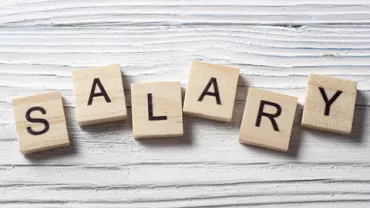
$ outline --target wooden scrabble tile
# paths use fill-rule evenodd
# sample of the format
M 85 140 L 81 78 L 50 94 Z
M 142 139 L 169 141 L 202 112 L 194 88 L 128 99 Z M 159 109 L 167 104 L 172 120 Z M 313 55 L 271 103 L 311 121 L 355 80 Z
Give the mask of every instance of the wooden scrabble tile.
M 290 96 L 254 88 L 249 88 L 240 131 L 239 142 L 242 143 L 267 148 L 286 152 L 288 150 L 293 122 L 295 115 L 298 98 Z
M 14 109 L 14 113 L 17 137 L 18 137 L 19 148 L 22 153 L 27 154 L 44 150 L 70 145 L 68 135 L 64 111 L 62 99 L 60 92 L 53 92 L 49 93 L 31 96 L 27 97 L 17 98 L 12 101 Z
M 181 86 L 179 82 L 155 82 L 153 83 L 135 83 L 131 85 L 132 101 L 132 116 L 133 134 L 136 139 L 144 138 L 183 136 L 182 100 L 181 93 Z
M 208 119 L 221 121 L 230 122 L 232 118 L 239 73 L 239 69 L 235 68 L 205 63 L 194 61 L 191 66 L 191 70 L 185 97 L 183 111 L 185 114 Z
M 76 102 L 76 111 L 78 124 L 82 126 L 101 123 L 111 122 L 126 119 L 127 115 L 126 105 L 122 77 L 119 64 L 105 66 L 92 68 L 76 70 L 72 71 L 72 76 L 74 87 L 74 91 Z
M 352 125 L 354 114 L 357 91 L 357 83 L 354 81 L 319 75 L 311 74 L 309 77 L 308 88 L 306 100 L 304 107 L 301 125 L 305 127 L 337 133 L 344 134 L 349 134 L 352 129 Z

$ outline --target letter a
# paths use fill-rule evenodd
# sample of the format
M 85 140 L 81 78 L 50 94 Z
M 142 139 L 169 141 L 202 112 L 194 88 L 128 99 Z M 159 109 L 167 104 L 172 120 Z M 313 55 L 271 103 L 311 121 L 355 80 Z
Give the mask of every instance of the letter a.
M 199 102 L 201 102 L 204 98 L 207 95 L 211 96 L 215 96 L 216 102 L 219 105 L 221 105 L 221 101 L 218 88 L 217 79 L 214 77 L 212 77 L 209 81 L 207 85 L 198 99 Z M 212 84 L 214 87 L 214 92 L 210 92 L 208 91 L 211 86 Z
M 88 105 L 91 105 L 94 97 L 104 96 L 105 99 L 107 103 L 110 103 L 111 101 L 102 84 L 99 78 L 95 78 L 93 82 L 89 98 L 88 103 Z M 95 93 L 95 89 L 97 85 L 100 89 L 100 93 Z

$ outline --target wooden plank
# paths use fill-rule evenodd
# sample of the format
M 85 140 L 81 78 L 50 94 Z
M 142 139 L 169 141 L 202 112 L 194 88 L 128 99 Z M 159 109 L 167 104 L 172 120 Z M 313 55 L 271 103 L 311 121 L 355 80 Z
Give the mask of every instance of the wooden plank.
M 146 0 L 128 1 L 113 0 L 101 1 L 63 1 L 24 0 L 0 2 L 0 203 L 8 207 L 235 207 L 255 206 L 264 207 L 369 207 L 370 109 L 370 6 L 367 0 L 301 0 L 270 0 L 262 1 L 222 0 L 178 1 L 166 0 L 150 1 Z M 349 136 L 339 135 L 300 128 L 302 106 L 298 107 L 292 137 L 293 151 L 284 154 L 240 145 L 237 140 L 248 87 L 256 87 L 297 97 L 300 104 L 304 104 L 307 80 L 310 73 L 326 75 L 357 81 L 359 91 L 356 102 L 353 131 Z M 227 124 L 184 116 L 184 139 L 138 142 L 132 137 L 130 87 L 132 83 L 150 81 L 179 81 L 185 89 L 192 60 L 237 67 L 240 71 L 233 120 Z M 18 152 L 11 103 L 12 98 L 58 90 L 64 97 L 65 109 L 72 148 L 60 149 L 25 157 Z M 83 130 L 76 123 L 71 73 L 73 69 L 107 65 L 119 62 L 123 75 L 129 115 L 128 121 L 93 126 Z
M 117 204 L 125 206 L 153 206 L 157 207 L 182 206 L 188 207 L 193 206 L 266 205 L 274 206 L 289 204 L 333 204 L 342 202 L 353 203 L 359 203 L 368 201 L 369 177 L 370 165 L 348 164 L 294 164 L 211 164 L 204 163 L 185 164 L 134 164 L 126 166 L 37 166 L 15 166 L 1 167 L 6 170 L 0 172 L 2 180 L 2 196 L 1 203 L 10 204 L 11 202 L 21 204 L 29 201 L 39 203 L 70 203 Z M 28 178 L 24 172 L 34 175 L 43 175 L 43 177 Z M 12 193 L 15 192 L 22 194 L 22 199 Z M 110 197 L 108 201 L 106 196 Z

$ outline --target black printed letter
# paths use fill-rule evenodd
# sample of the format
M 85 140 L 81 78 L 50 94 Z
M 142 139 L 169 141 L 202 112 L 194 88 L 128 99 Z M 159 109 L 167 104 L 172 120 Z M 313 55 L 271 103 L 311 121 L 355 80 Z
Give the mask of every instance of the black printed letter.
M 154 120 L 167 120 L 167 116 L 153 116 L 153 107 L 152 94 L 150 93 L 147 94 L 148 104 L 148 113 L 149 121 Z
M 278 125 L 277 124 L 274 118 L 279 117 L 282 111 L 280 104 L 279 106 L 279 104 L 267 101 L 261 100 L 259 109 L 255 126 L 259 127 L 261 123 L 261 120 L 262 116 L 269 118 L 275 131 L 279 131 Z M 269 105 L 275 107 L 277 110 L 275 114 L 270 114 L 263 112 L 264 106 L 265 105 Z
M 320 92 L 325 102 L 326 106 L 325 105 L 325 110 L 324 114 L 325 116 L 329 116 L 330 112 L 330 108 L 334 101 L 341 95 L 342 91 L 337 91 L 330 100 L 328 98 L 325 92 L 324 88 L 320 87 L 319 88 Z
M 93 101 L 93 98 L 96 97 L 100 96 L 104 96 L 105 99 L 107 103 L 110 103 L 111 101 L 104 88 L 99 78 L 95 78 L 93 82 L 89 98 L 88 103 L 88 105 L 91 105 Z M 99 87 L 101 92 L 99 93 L 95 93 L 95 89 L 98 84 L 98 88 Z
M 202 101 L 204 99 L 205 95 L 214 96 L 215 96 L 216 102 L 219 105 L 221 105 L 221 102 L 218 88 L 217 79 L 214 77 L 212 77 L 209 81 L 207 85 L 203 91 L 201 95 L 198 99 L 198 101 Z M 214 88 L 214 92 L 210 92 L 208 91 L 212 84 L 213 84 Z
M 46 114 L 46 112 L 44 108 L 40 107 L 31 107 L 26 113 L 26 117 L 27 121 L 35 123 L 41 123 L 45 126 L 43 130 L 39 131 L 33 131 L 31 127 L 27 127 L 27 131 L 32 135 L 40 135 L 46 133 L 49 129 L 49 124 L 47 120 L 38 118 L 33 118 L 31 117 L 31 113 L 34 111 L 39 111 L 43 114 Z

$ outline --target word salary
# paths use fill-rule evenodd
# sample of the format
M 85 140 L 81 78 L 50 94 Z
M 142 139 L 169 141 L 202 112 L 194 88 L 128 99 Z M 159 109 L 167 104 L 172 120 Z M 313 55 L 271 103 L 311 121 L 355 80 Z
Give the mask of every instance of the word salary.
M 225 122 L 230 122 L 232 117 L 240 69 L 195 61 L 192 64 L 183 105 L 182 100 L 181 86 L 179 82 L 165 82 L 135 83 L 131 84 L 132 119 L 133 135 L 136 139 L 162 137 L 177 137 L 183 135 L 183 114 L 198 117 Z M 298 98 L 255 88 L 249 88 L 242 120 L 239 138 L 240 143 L 252 145 L 286 152 L 289 145 Z M 13 104 L 17 136 L 20 151 L 25 154 L 70 145 L 61 93 L 56 91 L 48 93 L 13 99 Z M 116 64 L 107 66 L 76 70 L 72 71 L 76 109 L 76 114 L 78 125 L 83 126 L 127 119 L 127 111 L 120 65 Z M 301 124 L 304 127 L 345 134 L 351 133 L 357 90 L 357 83 L 353 81 L 320 75 L 310 74 L 308 81 L 307 96 L 305 102 Z

